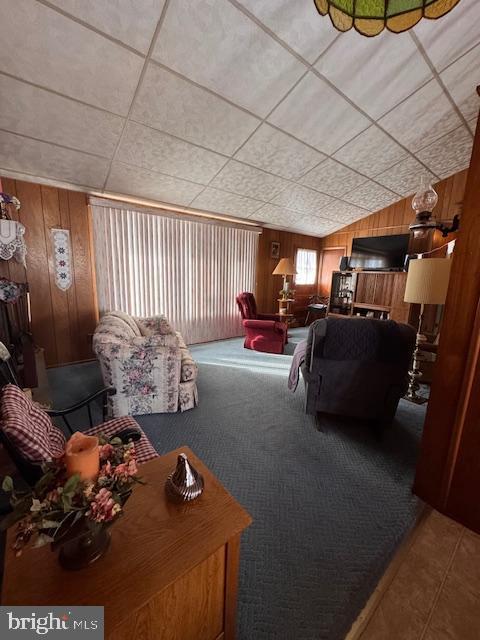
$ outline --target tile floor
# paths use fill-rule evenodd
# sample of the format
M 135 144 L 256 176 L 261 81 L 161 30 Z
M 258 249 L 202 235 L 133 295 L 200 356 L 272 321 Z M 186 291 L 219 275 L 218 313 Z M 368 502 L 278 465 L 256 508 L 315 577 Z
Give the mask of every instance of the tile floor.
M 412 533 L 397 554 L 348 636 L 346 640 L 480 640 L 480 536 L 438 512 L 429 508 L 424 511 Z

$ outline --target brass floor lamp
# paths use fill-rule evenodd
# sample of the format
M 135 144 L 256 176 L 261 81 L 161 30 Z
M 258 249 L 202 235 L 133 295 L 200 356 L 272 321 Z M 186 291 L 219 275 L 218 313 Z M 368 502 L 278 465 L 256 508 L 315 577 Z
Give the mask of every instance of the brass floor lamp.
M 452 259 L 444 258 L 422 258 L 409 261 L 408 271 L 404 301 L 421 305 L 416 340 L 411 369 L 409 373 L 409 383 L 407 392 L 404 397 L 409 401 L 420 404 L 428 400 L 417 394 L 422 374 L 419 368 L 421 344 L 425 339 L 421 334 L 424 309 L 425 304 L 432 304 L 439 305 L 445 303 L 447 292 Z

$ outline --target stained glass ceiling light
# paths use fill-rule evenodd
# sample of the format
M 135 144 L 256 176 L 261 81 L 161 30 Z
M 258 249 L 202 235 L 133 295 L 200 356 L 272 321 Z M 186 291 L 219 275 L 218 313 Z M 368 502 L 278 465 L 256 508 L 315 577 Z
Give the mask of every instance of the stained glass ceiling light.
M 314 0 L 315 6 L 321 15 L 329 15 L 334 26 L 340 31 L 347 31 L 353 27 L 361 34 L 367 36 L 375 36 L 382 32 L 385 27 L 396 34 L 409 29 L 419 22 L 422 18 L 437 19 L 451 10 L 460 0 Z

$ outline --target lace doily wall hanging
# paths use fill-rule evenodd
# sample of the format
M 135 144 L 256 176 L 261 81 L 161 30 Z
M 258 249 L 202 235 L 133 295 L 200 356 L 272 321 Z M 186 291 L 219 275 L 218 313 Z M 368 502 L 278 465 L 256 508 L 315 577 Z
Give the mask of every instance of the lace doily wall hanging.
M 64 291 L 68 290 L 72 283 L 71 256 L 71 252 L 70 231 L 63 229 L 51 229 L 54 257 L 55 279 L 55 283 L 58 288 Z
M 13 206 L 18 212 L 20 208 L 20 201 L 14 196 L 4 193 L 0 193 L 0 208 L 1 212 L 0 227 L 0 259 L 7 260 L 13 258 L 25 267 L 26 246 L 24 238 L 25 228 L 20 222 L 9 219 L 8 210 L 8 206 Z
M 2 219 L 0 221 L 0 258 L 4 260 L 15 258 L 17 262 L 25 266 L 26 247 L 24 238 L 25 228 L 20 222 L 10 220 Z

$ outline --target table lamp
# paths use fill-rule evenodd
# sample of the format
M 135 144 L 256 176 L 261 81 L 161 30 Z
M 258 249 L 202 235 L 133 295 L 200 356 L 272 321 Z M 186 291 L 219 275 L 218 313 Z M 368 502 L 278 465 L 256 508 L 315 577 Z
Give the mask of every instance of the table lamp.
M 281 258 L 279 262 L 276 267 L 272 273 L 272 275 L 283 275 L 283 290 L 284 294 L 288 299 L 288 295 L 290 284 L 287 279 L 287 275 L 294 275 L 297 273 L 293 262 L 290 258 Z
M 447 258 L 428 258 L 426 259 L 417 259 L 410 261 L 408 271 L 404 301 L 421 305 L 415 347 L 412 364 L 412 368 L 409 372 L 409 384 L 405 399 L 420 404 L 427 400 L 417 395 L 421 373 L 419 369 L 419 350 L 422 340 L 421 331 L 425 304 L 444 304 L 446 299 L 452 261 Z

